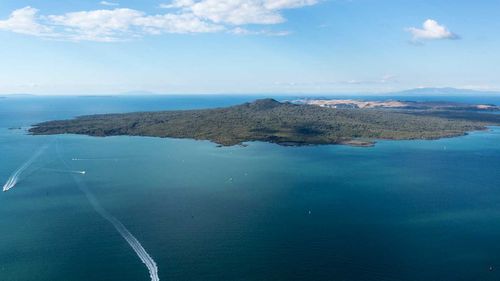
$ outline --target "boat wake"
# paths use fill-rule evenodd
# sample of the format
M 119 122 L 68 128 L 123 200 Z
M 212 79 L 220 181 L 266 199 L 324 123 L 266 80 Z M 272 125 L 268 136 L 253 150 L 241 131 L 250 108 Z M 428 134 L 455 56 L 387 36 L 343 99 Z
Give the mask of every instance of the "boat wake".
M 70 160 L 75 161 L 115 161 L 115 162 L 119 160 L 118 158 L 73 158 Z
M 113 225 L 118 232 L 122 236 L 135 252 L 148 269 L 150 275 L 151 281 L 159 281 L 158 268 L 155 262 L 152 257 L 148 254 L 144 248 L 137 239 L 121 222 L 102 207 L 92 193 L 88 189 L 84 183 L 77 177 L 77 184 L 82 192 L 83 192 L 96 212 Z
M 52 172 L 61 173 L 67 173 L 78 174 L 85 175 L 86 173 L 86 171 L 80 170 L 67 170 L 57 169 L 47 168 L 43 168 L 43 170 L 52 171 Z
M 149 272 L 151 281 L 159 281 L 158 268 L 156 263 L 133 234 L 115 217 L 102 207 L 98 201 L 88 188 L 84 181 L 79 177 L 73 174 L 73 178 L 79 189 L 83 192 L 94 209 L 97 213 L 111 224 L 126 241 L 134 251 L 147 268 Z M 62 158 L 58 149 L 57 151 L 59 158 L 64 165 L 69 169 L 71 169 L 70 165 Z M 84 171 L 80 171 L 84 173 Z
M 43 152 L 47 149 L 48 145 L 44 145 L 32 155 L 32 157 L 27 161 L 12 174 L 4 185 L 3 188 L 4 193 L 14 187 L 18 183 L 21 178 L 22 174 L 30 167 Z

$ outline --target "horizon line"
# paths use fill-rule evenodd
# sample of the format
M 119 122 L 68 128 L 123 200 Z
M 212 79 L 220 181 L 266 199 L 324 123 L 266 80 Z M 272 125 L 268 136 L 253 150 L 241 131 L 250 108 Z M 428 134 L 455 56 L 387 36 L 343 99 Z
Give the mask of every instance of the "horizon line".
M 106 93 L 103 92 L 99 93 L 94 92 L 84 93 L 0 93 L 0 97 L 13 96 L 104 96 L 184 96 L 223 96 L 227 95 L 234 96 L 260 96 L 271 95 L 278 96 L 301 95 L 311 95 L 315 96 L 322 95 L 347 95 L 394 95 L 414 91 L 433 91 L 450 91 L 463 92 L 467 91 L 489 95 L 493 95 L 500 94 L 500 89 L 490 89 L 486 90 L 465 88 L 445 87 L 420 87 L 416 88 L 409 88 L 400 90 L 386 91 L 359 91 L 353 92 L 349 91 L 329 92 L 260 92 L 197 92 L 193 92 L 177 93 L 173 92 L 169 93 L 165 93 L 150 91 L 135 90 L 130 91 Z M 429 93 L 426 95 L 448 95 L 454 93 Z

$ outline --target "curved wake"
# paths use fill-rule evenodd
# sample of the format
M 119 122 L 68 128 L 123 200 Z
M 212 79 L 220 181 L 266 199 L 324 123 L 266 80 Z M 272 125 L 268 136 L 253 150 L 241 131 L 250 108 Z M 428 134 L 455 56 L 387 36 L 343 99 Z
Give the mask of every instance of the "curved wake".
M 48 146 L 49 145 L 45 145 L 35 152 L 31 158 L 20 167 L 12 174 L 4 185 L 3 187 L 3 191 L 5 192 L 9 190 L 15 186 L 18 182 L 23 172 L 32 165 L 35 160 L 39 157 Z
M 122 236 L 135 252 L 137 255 L 146 266 L 149 272 L 151 281 L 159 281 L 158 268 L 155 261 L 153 259 L 146 251 L 140 243 L 121 222 L 101 206 L 95 197 L 90 191 L 82 180 L 73 173 L 73 178 L 79 189 L 83 192 L 94 209 L 99 215 L 112 224 L 121 236 Z M 60 160 L 68 169 L 72 169 L 67 162 L 63 160 L 58 151 L 57 150 Z
M 123 237 L 136 253 L 141 260 L 147 267 L 152 281 L 159 281 L 158 268 L 155 262 L 139 242 L 121 222 L 102 207 L 92 193 L 88 189 L 83 182 L 81 182 L 79 178 L 75 179 L 79 188 L 85 195 L 96 212 L 113 225 L 118 232 Z

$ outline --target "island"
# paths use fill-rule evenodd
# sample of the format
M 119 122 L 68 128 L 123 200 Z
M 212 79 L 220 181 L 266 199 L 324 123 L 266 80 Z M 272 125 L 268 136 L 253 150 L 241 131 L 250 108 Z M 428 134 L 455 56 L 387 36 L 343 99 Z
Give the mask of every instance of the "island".
M 308 104 L 299 104 L 291 102 L 280 102 L 273 99 L 261 99 L 253 102 L 222 108 L 125 113 L 121 114 L 105 114 L 81 116 L 73 119 L 51 121 L 35 124 L 29 131 L 32 135 L 77 134 L 102 137 L 109 136 L 137 136 L 183 138 L 212 141 L 222 146 L 230 146 L 252 141 L 272 142 L 282 145 L 340 144 L 359 146 L 372 146 L 377 139 L 403 140 L 420 139 L 436 139 L 446 137 L 460 136 L 472 131 L 486 129 L 486 125 L 500 125 L 500 115 L 461 110 L 411 109 L 388 110 L 384 109 L 332 108 Z

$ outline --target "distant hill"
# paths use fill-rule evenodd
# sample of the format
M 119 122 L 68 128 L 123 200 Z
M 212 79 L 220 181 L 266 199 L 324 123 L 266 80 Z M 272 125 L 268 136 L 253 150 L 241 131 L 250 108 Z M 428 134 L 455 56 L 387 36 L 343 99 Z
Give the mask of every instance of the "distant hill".
M 11 94 L 5 94 L 1 96 L 5 98 L 10 97 L 25 97 L 36 96 L 32 94 L 22 93 L 13 93 Z
M 392 95 L 397 96 L 481 96 L 496 95 L 500 95 L 500 92 L 490 91 L 480 91 L 474 90 L 453 88 L 449 87 L 443 88 L 422 88 L 412 89 L 396 92 L 389 93 Z

